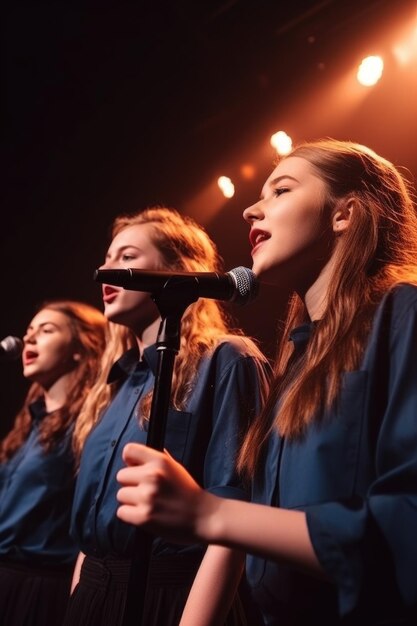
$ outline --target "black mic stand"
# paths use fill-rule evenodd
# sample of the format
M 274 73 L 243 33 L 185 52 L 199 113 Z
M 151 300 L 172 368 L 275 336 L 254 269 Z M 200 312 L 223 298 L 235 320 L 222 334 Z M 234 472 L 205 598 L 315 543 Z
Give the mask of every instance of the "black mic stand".
M 172 379 L 175 357 L 178 353 L 180 348 L 181 328 L 181 318 L 187 307 L 198 299 L 197 283 L 188 289 L 174 290 L 170 289 L 168 285 L 158 293 L 151 295 L 158 308 L 162 318 L 158 333 L 156 344 L 158 355 L 158 361 L 148 427 L 147 446 L 163 451 L 166 423 L 171 391 Z M 123 626 L 145 626 L 143 621 L 147 582 L 153 541 L 154 537 L 138 527 L 135 531 L 135 537 L 125 606 L 123 618 Z

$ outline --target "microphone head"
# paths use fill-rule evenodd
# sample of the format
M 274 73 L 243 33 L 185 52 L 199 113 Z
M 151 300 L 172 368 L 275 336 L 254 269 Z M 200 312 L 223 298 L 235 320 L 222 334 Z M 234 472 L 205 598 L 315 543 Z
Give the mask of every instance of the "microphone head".
M 20 338 L 13 336 L 6 336 L 0 343 L 0 356 L 7 359 L 12 360 L 16 360 L 21 356 L 23 349 L 23 342 Z
M 259 282 L 253 271 L 248 268 L 240 266 L 231 270 L 227 273 L 234 281 L 236 288 L 236 292 L 233 298 L 233 302 L 240 305 L 244 305 L 256 298 L 259 291 Z

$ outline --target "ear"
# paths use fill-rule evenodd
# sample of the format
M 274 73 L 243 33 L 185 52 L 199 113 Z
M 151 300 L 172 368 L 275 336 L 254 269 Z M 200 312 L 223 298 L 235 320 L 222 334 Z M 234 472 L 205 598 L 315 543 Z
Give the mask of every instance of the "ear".
M 355 202 L 353 198 L 342 201 L 342 202 L 335 212 L 332 219 L 332 227 L 333 231 L 337 234 L 341 234 L 343 232 L 349 227 L 352 214 L 354 210 L 354 204 Z

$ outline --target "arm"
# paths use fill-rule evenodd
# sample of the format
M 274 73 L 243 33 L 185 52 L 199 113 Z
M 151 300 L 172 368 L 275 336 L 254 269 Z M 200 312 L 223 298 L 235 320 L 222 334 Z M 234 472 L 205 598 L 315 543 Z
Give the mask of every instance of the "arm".
M 221 547 L 212 545 L 208 547 L 192 587 L 181 619 L 180 626 L 215 626 L 224 622 L 233 601 L 244 567 L 244 554 Z M 201 609 L 204 605 L 204 615 Z
M 197 541 L 238 547 L 277 562 L 300 567 L 311 574 L 325 572 L 326 578 L 337 586 L 340 615 L 347 615 L 355 609 L 364 597 L 362 592 L 366 588 L 368 608 L 383 616 L 417 606 L 417 586 L 413 568 L 417 560 L 417 544 L 415 537 L 417 502 L 417 430 L 415 426 L 417 365 L 417 299 L 408 286 L 404 294 L 412 303 L 400 299 L 387 321 L 381 315 L 376 318 L 361 371 L 353 373 L 352 384 L 345 389 L 346 393 L 356 392 L 346 400 L 345 414 L 365 423 L 357 425 L 364 439 L 355 440 L 359 446 L 354 471 L 356 489 L 354 498 L 338 497 L 338 491 L 331 497 L 307 501 L 304 511 L 222 500 L 208 493 L 201 495 L 198 487 L 179 465 L 171 463 L 167 456 L 155 456 L 153 451 L 125 449 L 132 465 L 120 477 L 124 487 L 120 491 L 119 517 L 131 523 L 149 526 L 180 541 Z M 387 332 L 389 340 L 388 355 L 381 355 L 377 349 Z M 352 401 L 356 396 L 361 403 L 352 414 Z M 306 471 L 315 470 L 315 457 L 311 455 L 310 464 Z M 377 474 L 369 476 L 369 468 L 374 468 Z M 386 389 L 387 398 L 381 397 L 381 389 Z M 378 590 L 370 598 L 370 589 Z M 370 399 L 367 405 L 361 397 Z
M 266 373 L 267 366 L 261 354 L 256 351 L 250 342 L 246 343 L 239 338 L 230 338 L 226 341 L 220 343 L 212 357 L 203 363 L 201 381 L 204 381 L 200 419 L 212 425 L 206 437 L 207 449 L 201 460 L 200 473 L 198 465 L 187 466 L 186 459 L 182 460 L 187 470 L 204 489 L 218 496 L 236 499 L 246 499 L 248 495 L 247 491 L 236 471 L 235 461 L 241 438 L 254 414 L 259 411 L 263 389 L 267 386 Z M 180 626 L 216 626 L 225 621 L 235 598 L 244 567 L 245 553 L 218 546 L 212 545 L 207 548 L 205 556 L 198 571 L 186 603 Z M 193 473 L 192 468 L 197 469 L 197 474 Z M 198 444 L 201 451 L 204 447 Z
M 81 552 L 80 552 L 77 558 L 74 569 L 72 581 L 71 586 L 71 594 L 73 593 L 78 583 L 80 578 L 80 574 L 82 566 L 85 556 L 86 555 Z
M 201 489 L 180 464 L 167 455 L 138 444 L 128 444 L 124 451 L 124 460 L 128 466 L 118 472 L 117 479 L 122 485 L 117 497 L 121 504 L 117 513 L 118 517 L 128 523 L 145 527 L 155 533 L 177 542 L 216 544 L 256 554 L 318 574 L 322 571 L 311 542 L 304 513 L 218 497 Z

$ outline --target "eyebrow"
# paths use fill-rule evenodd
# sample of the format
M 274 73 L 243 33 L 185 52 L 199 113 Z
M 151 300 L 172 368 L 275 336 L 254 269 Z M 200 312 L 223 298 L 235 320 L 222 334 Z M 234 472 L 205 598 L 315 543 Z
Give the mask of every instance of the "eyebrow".
M 55 322 L 46 320 L 46 321 L 39 324 L 39 328 L 41 329 L 46 325 L 52 325 L 56 328 L 59 329 L 61 328 L 60 325 Z M 32 324 L 27 327 L 26 332 L 35 328 Z
M 118 249 L 117 250 L 117 254 L 121 254 L 128 248 L 133 248 L 140 252 L 143 250 L 135 244 L 124 244 Z M 106 259 L 110 257 L 111 256 L 108 250 L 105 256 Z
M 269 180 L 268 187 L 273 187 L 280 182 L 285 179 L 289 179 L 298 183 L 299 183 L 299 180 L 292 176 L 288 174 L 285 174 L 278 176 L 270 181 Z M 261 200 L 265 196 L 261 192 L 260 198 Z
M 280 182 L 284 179 L 290 179 L 296 182 L 299 182 L 299 180 L 292 176 L 287 174 L 284 174 L 277 177 L 270 181 L 269 186 L 271 186 L 275 185 Z

